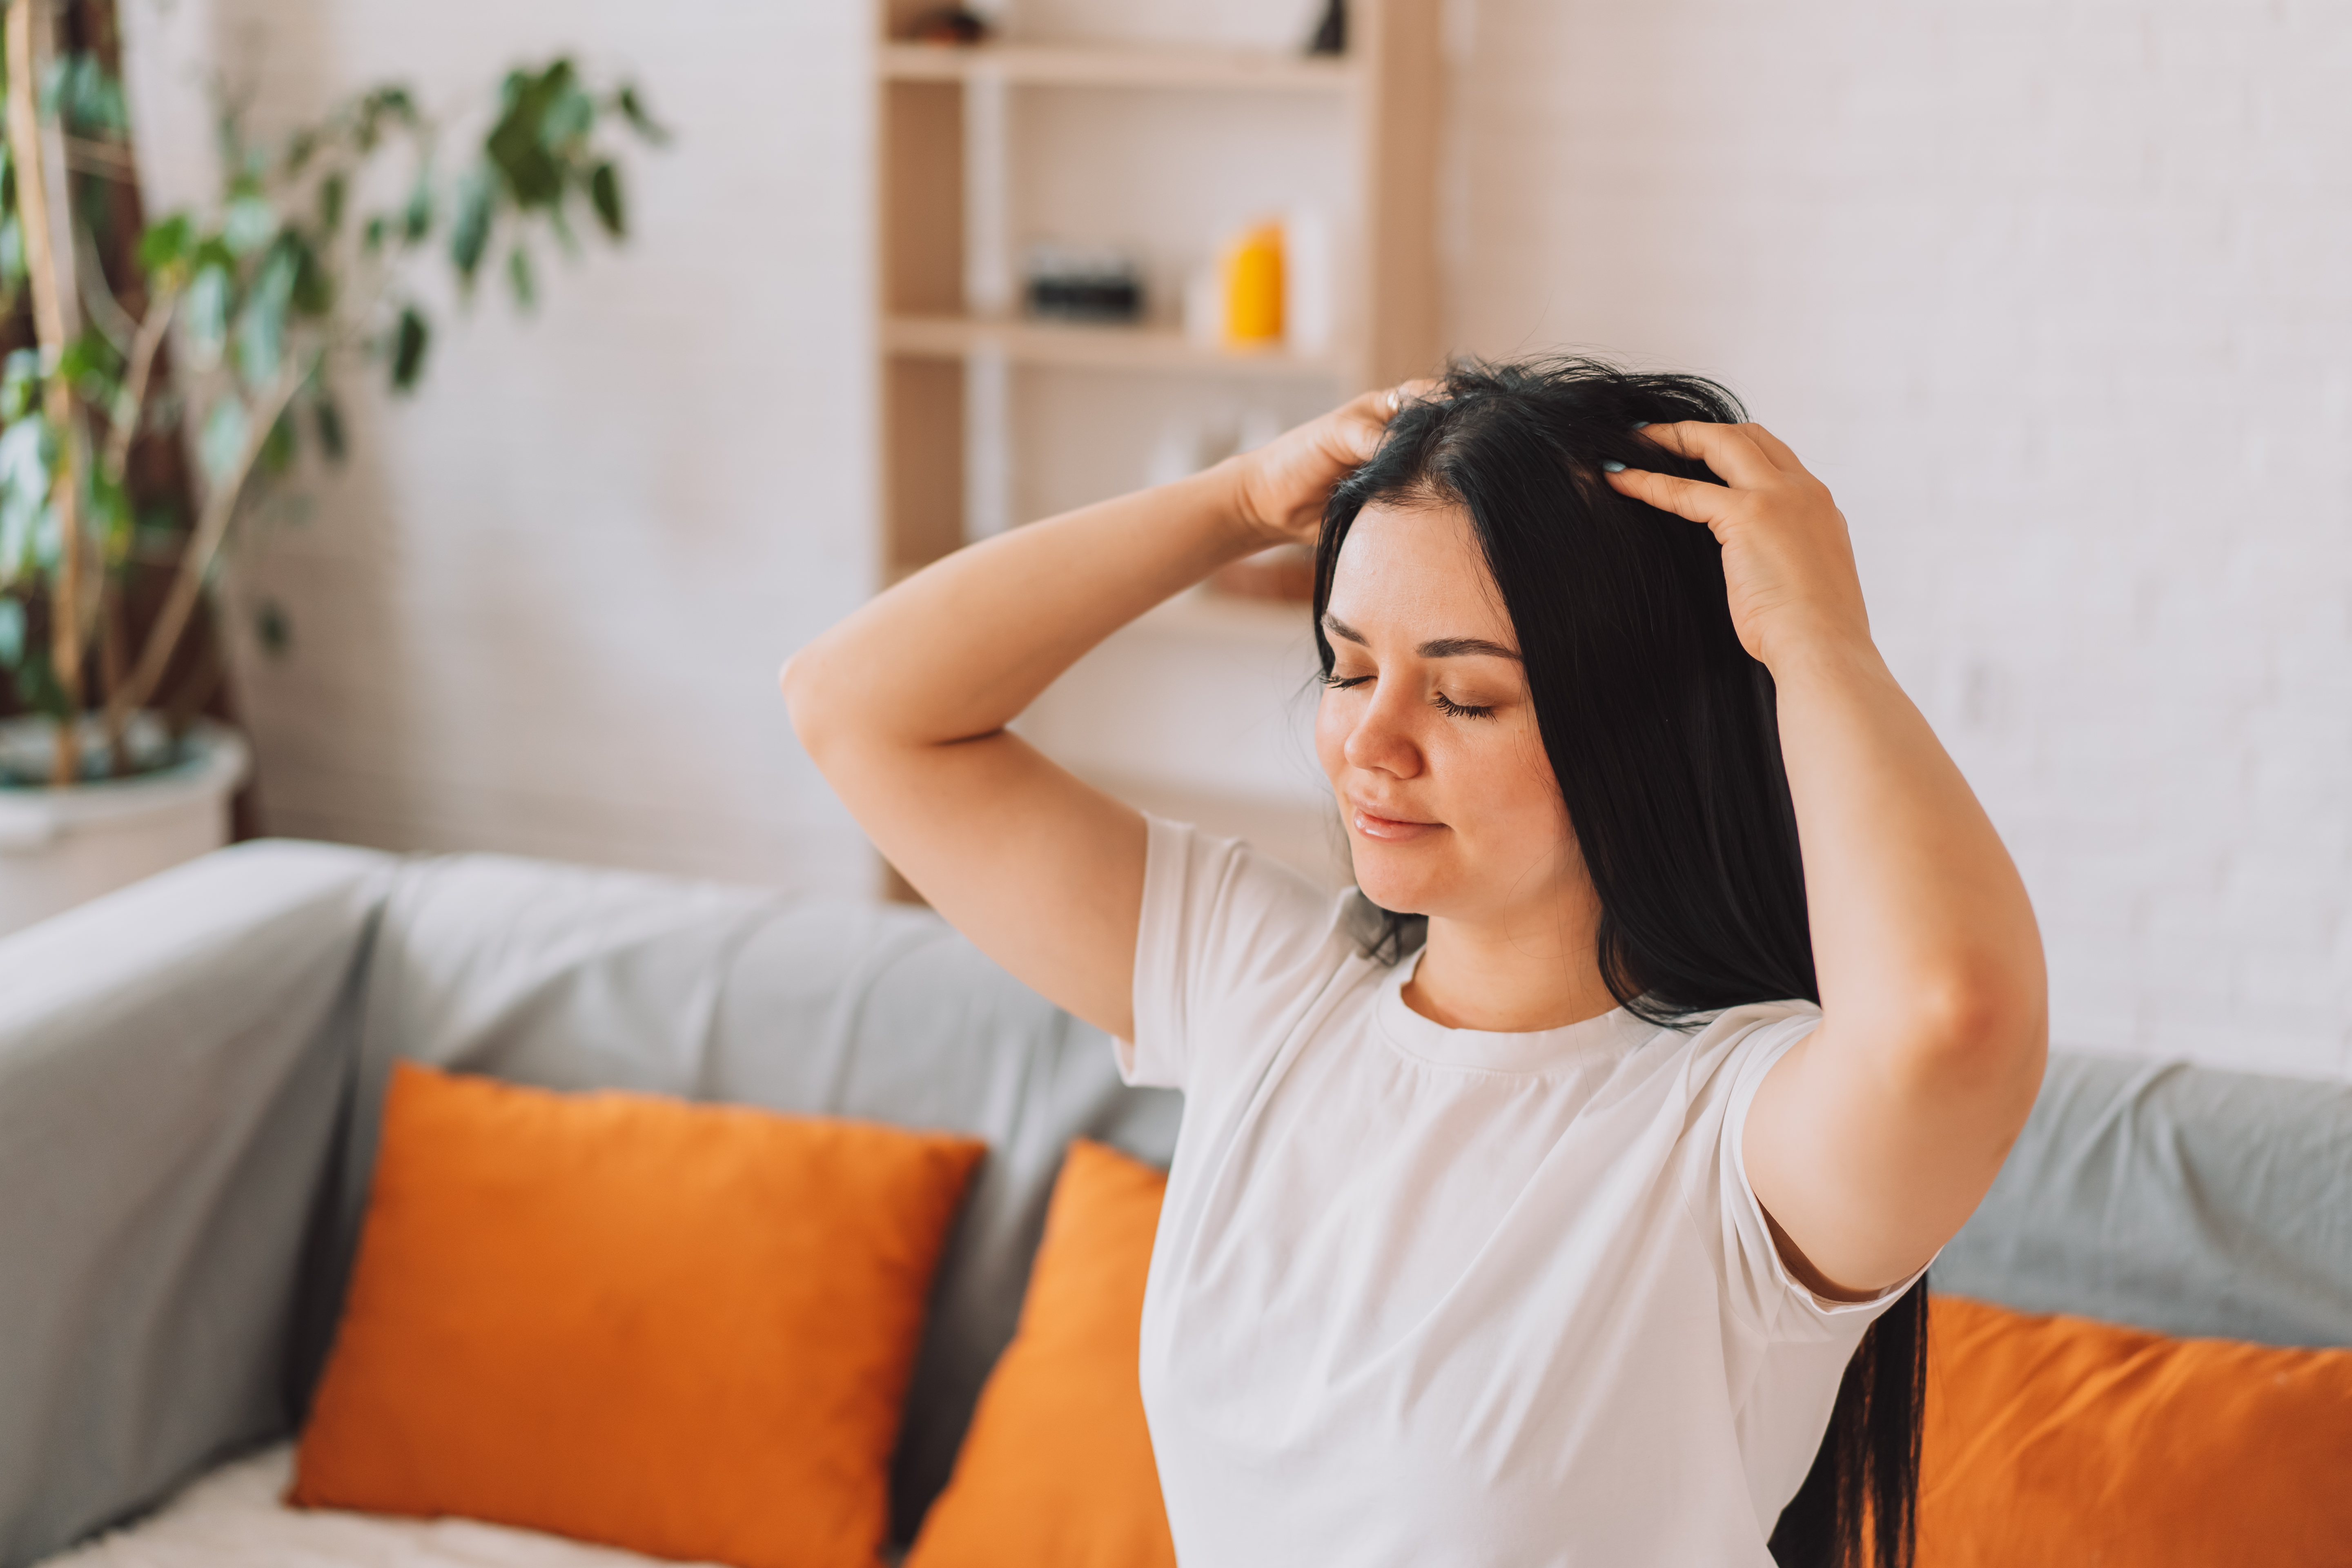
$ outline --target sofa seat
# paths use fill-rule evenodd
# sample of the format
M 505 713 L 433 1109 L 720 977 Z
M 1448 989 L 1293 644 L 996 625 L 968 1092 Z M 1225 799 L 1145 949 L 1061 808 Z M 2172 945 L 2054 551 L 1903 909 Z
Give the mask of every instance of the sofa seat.
M 221 1467 L 195 1481 L 151 1516 L 47 1560 L 38 1568 L 679 1568 L 679 1564 L 532 1531 L 465 1521 L 394 1519 L 337 1510 L 291 1509 L 281 1502 L 291 1476 L 293 1447 L 283 1443 Z

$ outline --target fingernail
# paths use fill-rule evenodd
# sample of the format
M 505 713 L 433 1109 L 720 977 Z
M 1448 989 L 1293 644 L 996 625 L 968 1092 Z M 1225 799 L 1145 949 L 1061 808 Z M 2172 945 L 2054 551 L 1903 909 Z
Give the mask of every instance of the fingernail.
M 1624 471 L 1626 465 L 1621 461 L 1613 459 L 1603 459 L 1600 466 L 1604 472 L 1613 473 Z
M 1637 421 L 1632 425 L 1631 428 L 1636 430 L 1643 429 L 1648 427 L 1650 422 L 1646 421 Z

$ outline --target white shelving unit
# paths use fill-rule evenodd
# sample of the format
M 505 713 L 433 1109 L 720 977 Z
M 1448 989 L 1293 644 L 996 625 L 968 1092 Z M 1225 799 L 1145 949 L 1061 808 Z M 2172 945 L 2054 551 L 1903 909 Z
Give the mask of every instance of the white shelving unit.
M 1244 405 L 1286 420 L 1439 363 L 1433 237 L 1438 0 L 1352 0 L 1345 56 L 1019 37 L 961 48 L 903 41 L 924 4 L 886 0 L 877 8 L 878 201 L 881 579 L 890 581 L 976 538 L 1139 484 L 1156 427 L 1183 411 Z M 1070 765 L 1142 805 L 1245 836 L 1331 880 L 1345 881 L 1344 855 L 1298 724 L 1312 652 L 1302 606 L 1226 603 L 1192 594 L 1113 638 L 1032 709 L 1023 729 Z M 1330 222 L 1335 330 L 1316 350 L 1230 350 L 1185 336 L 1167 310 L 1178 268 L 1203 258 L 1220 212 L 1239 220 L 1311 203 Z M 1016 258 L 1024 245 L 1045 238 L 1128 244 L 1151 264 L 1156 313 L 1134 326 L 1047 323 L 1021 316 Z

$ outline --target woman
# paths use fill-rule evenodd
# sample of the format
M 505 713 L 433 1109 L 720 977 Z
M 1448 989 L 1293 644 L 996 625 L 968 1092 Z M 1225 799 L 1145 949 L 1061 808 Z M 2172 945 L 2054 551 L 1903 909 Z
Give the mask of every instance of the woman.
M 946 917 L 1031 985 L 1118 1037 L 1123 1073 L 1188 1096 L 1145 1305 L 1141 1379 L 1179 1557 L 1192 1564 L 1790 1564 L 1909 1558 L 1925 1303 L 1916 1280 L 1989 1186 L 2038 1089 L 2046 1034 L 2043 963 L 2027 897 L 1990 824 L 1873 646 L 1842 514 L 1790 451 L 1707 383 L 1574 362 L 1482 368 L 1367 397 L 1193 479 L 1082 510 L 965 550 L 898 584 L 792 659 L 782 680 L 803 741 L 884 853 Z M 1286 540 L 1318 541 L 1318 754 L 1346 824 L 1360 889 L 1334 900 L 1246 847 L 1143 816 L 1066 774 L 1003 727 L 1107 634 L 1228 560 Z

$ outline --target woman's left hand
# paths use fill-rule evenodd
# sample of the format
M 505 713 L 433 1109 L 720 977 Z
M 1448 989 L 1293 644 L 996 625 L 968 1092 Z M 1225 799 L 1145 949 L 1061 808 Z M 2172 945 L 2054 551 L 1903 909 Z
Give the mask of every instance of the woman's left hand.
M 1686 421 L 1649 426 L 1638 433 L 1672 454 L 1703 461 L 1727 487 L 1630 468 L 1604 475 L 1617 491 L 1708 527 L 1721 545 L 1730 611 L 1738 635 L 1749 655 L 1770 667 L 1775 652 L 1823 637 L 1868 639 L 1868 623 L 1845 521 L 1824 485 L 1806 469 L 1789 447 L 1759 425 Z

